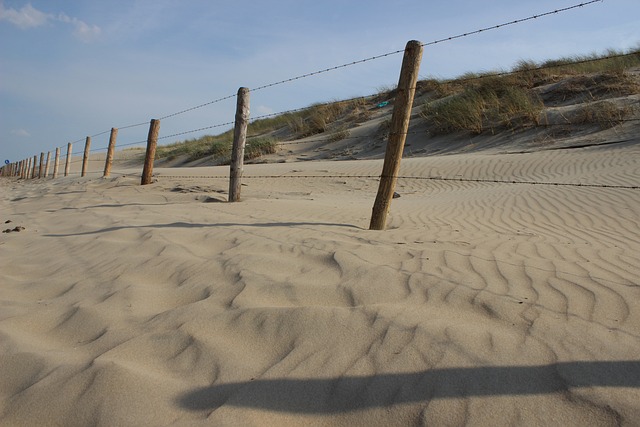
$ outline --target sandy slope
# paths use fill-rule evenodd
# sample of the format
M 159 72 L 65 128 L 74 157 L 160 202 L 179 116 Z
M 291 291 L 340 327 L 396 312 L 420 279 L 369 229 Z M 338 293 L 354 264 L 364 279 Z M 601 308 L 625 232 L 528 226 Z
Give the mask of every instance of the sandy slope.
M 379 175 L 381 161 L 311 162 L 247 166 L 242 204 L 219 203 L 227 189 L 227 168 L 157 169 L 158 183 L 143 187 L 123 170 L 112 178 L 65 178 L 54 181 L 0 181 L 0 219 L 26 230 L 0 235 L 0 424 L 5 425 L 403 425 L 639 425 L 640 413 L 640 195 L 639 184 L 640 146 L 541 151 L 524 154 L 467 154 L 405 159 L 401 175 L 442 179 L 401 179 L 387 232 L 366 230 L 377 185 L 374 179 L 337 177 L 341 175 Z M 541 184 L 515 184 L 490 181 L 527 181 Z M 208 178 L 186 178 L 184 174 L 212 176 Z

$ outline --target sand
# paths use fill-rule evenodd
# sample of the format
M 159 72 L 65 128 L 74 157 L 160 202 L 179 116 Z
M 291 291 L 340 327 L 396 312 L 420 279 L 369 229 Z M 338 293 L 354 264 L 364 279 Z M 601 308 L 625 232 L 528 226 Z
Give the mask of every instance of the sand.
M 115 168 L 111 179 L 95 176 L 23 181 L 0 179 L 0 220 L 6 229 L 21 226 L 25 230 L 0 234 L 0 426 L 313 425 L 480 425 L 575 426 L 640 425 L 640 160 L 638 143 L 599 147 L 506 154 L 484 152 L 404 159 L 401 175 L 439 179 L 400 179 L 386 232 L 367 230 L 378 180 L 352 177 L 380 175 L 381 160 L 306 162 L 246 166 L 241 203 L 225 203 L 228 167 L 156 169 L 157 183 L 139 187 L 139 170 Z

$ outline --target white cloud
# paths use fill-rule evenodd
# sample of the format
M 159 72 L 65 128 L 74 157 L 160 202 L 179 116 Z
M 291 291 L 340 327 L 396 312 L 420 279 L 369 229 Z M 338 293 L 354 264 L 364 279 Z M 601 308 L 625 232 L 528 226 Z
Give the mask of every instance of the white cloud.
M 73 35 L 83 42 L 89 42 L 97 38 L 100 34 L 101 30 L 98 26 L 94 25 L 90 25 L 74 17 L 70 17 L 63 13 L 60 13 L 57 18 L 60 22 L 67 23 L 74 26 Z
M 4 20 L 8 21 L 22 29 L 37 27 L 45 24 L 49 18 L 48 15 L 32 7 L 30 3 L 18 10 L 9 8 L 10 9 L 5 9 L 3 4 L 0 2 L 0 20 Z
M 38 27 L 46 24 L 49 22 L 60 22 L 71 25 L 74 29 L 72 34 L 81 41 L 88 42 L 95 40 L 101 34 L 101 29 L 96 25 L 90 25 L 74 17 L 70 17 L 62 12 L 57 15 L 45 13 L 34 8 L 29 3 L 18 10 L 10 8 L 5 8 L 0 0 L 0 20 L 4 20 L 13 24 L 22 29 L 26 29 Z
M 11 134 L 21 137 L 30 137 L 31 135 L 27 130 L 21 129 L 15 129 L 11 131 Z

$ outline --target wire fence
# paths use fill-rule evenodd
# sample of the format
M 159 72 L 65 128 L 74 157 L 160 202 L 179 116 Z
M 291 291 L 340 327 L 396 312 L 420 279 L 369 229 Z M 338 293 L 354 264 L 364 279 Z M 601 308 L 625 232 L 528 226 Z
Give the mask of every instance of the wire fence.
M 568 64 L 559 63 L 525 67 L 506 72 L 493 72 L 447 81 L 461 84 L 471 81 L 553 69 L 570 65 L 585 64 L 593 62 L 619 59 L 630 56 L 640 55 L 639 51 L 622 54 L 618 53 L 601 57 L 578 60 Z M 593 0 L 542 13 L 442 38 L 420 44 L 424 47 L 452 41 L 490 31 L 585 7 L 604 0 Z M 250 91 L 255 92 L 338 70 L 373 61 L 402 53 L 405 50 L 396 50 L 365 58 L 272 82 L 254 87 Z M 166 140 L 209 130 L 233 126 L 233 120 L 159 136 L 158 140 Z M 162 116 L 159 120 L 170 119 L 224 101 L 236 98 L 237 94 L 231 94 Z M 617 186 L 601 185 L 554 183 L 523 182 L 492 180 L 465 180 L 472 182 L 484 182 L 539 185 L 569 185 L 637 189 L 637 186 Z M 278 142 L 279 146 L 326 143 L 332 139 L 332 133 L 317 137 L 292 139 Z M 374 135 L 351 135 L 344 131 L 339 141 L 356 141 L 381 139 L 389 135 L 383 130 Z M 296 114 L 309 110 L 310 106 L 257 116 L 251 119 L 251 123 L 280 116 Z M 379 179 L 380 176 L 357 175 L 335 176 L 295 176 L 295 178 L 311 179 L 342 178 Z M 74 151 L 66 155 L 72 157 L 67 163 L 76 164 L 85 161 L 95 163 L 104 162 L 104 159 L 90 158 L 85 160 L 77 157 L 84 154 L 84 151 Z M 534 127 L 547 128 L 585 125 L 583 123 L 574 123 L 569 120 L 557 123 L 538 123 Z M 147 139 L 136 139 L 118 144 L 118 148 L 128 148 L 148 143 Z M 440 180 L 463 181 L 462 179 L 449 179 L 430 177 L 397 176 L 396 179 L 413 180 Z M 119 130 L 127 130 L 149 125 L 149 122 L 141 122 L 118 127 Z M 381 95 L 371 96 L 354 98 L 342 102 L 357 101 L 371 102 Z M 181 176 L 185 179 L 200 178 L 222 179 L 228 177 L 216 176 Z M 89 138 L 97 138 L 110 133 L 111 129 L 93 134 Z M 425 135 L 425 130 L 406 132 L 405 135 Z M 93 154 L 109 150 L 106 146 L 90 150 Z M 265 179 L 291 178 L 280 176 L 260 176 Z M 618 123 L 630 122 L 640 120 L 639 119 L 619 119 Z M 70 143 L 75 145 L 87 139 L 82 138 Z M 493 130 L 495 126 L 481 128 L 480 131 Z M 246 179 L 255 179 L 259 176 L 245 176 Z M 35 174 L 35 160 L 32 166 Z M 314 106 L 332 104 L 330 102 Z M 122 155 L 122 159 L 129 156 Z M 614 141 L 608 144 L 619 143 Z

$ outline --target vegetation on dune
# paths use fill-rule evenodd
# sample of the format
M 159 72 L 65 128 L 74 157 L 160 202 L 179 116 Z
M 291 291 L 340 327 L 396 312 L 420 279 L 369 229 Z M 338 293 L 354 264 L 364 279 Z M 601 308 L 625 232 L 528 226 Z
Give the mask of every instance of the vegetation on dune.
M 595 102 L 609 97 L 639 94 L 640 90 L 637 80 L 624 71 L 640 64 L 640 52 L 624 56 L 622 52 L 609 51 L 604 55 L 585 56 L 548 61 L 539 64 L 532 61 L 521 61 L 509 72 L 493 72 L 481 74 L 469 73 L 451 81 L 425 80 L 419 85 L 418 90 L 431 95 L 422 108 L 421 115 L 427 122 L 431 134 L 446 134 L 456 132 L 466 132 L 477 134 L 508 128 L 526 127 L 540 125 L 544 120 L 542 113 L 546 107 L 574 103 L 583 103 L 572 125 L 597 124 L 604 129 L 618 124 L 634 112 L 627 106 L 618 106 L 611 102 Z
M 199 138 L 157 147 L 156 154 L 156 158 L 171 160 L 184 155 L 187 161 L 194 161 L 212 155 L 218 164 L 230 163 L 233 138 L 233 132 L 229 131 L 220 135 L 214 136 L 207 135 Z M 254 159 L 266 154 L 271 154 L 275 152 L 277 147 L 277 140 L 270 137 L 259 137 L 248 139 L 245 147 L 245 160 Z
M 417 95 L 423 102 L 419 113 L 432 135 L 465 132 L 477 134 L 549 124 L 545 112 L 551 107 L 579 104 L 569 117 L 563 117 L 570 125 L 597 125 L 604 129 L 615 126 L 635 113 L 632 107 L 606 101 L 610 98 L 640 93 L 638 79 L 628 73 L 628 69 L 640 66 L 640 50 L 636 49 L 627 53 L 610 50 L 601 55 L 578 56 L 538 62 L 521 60 L 509 71 L 478 73 L 468 73 L 451 80 L 428 79 L 418 82 Z M 328 144 L 350 137 L 350 128 L 371 118 L 379 102 L 393 100 L 395 90 L 385 89 L 375 97 L 354 99 L 313 105 L 305 109 L 256 120 L 249 124 L 245 160 L 276 152 L 279 141 L 299 139 L 326 133 Z M 158 147 L 156 157 L 170 159 L 184 156 L 188 162 L 212 155 L 217 164 L 229 163 L 233 134 L 231 130 L 215 136 L 207 136 Z

